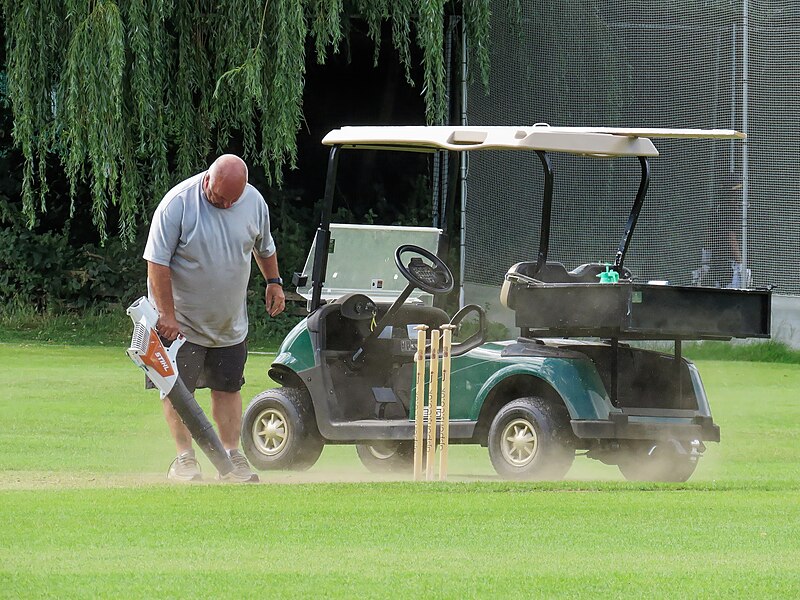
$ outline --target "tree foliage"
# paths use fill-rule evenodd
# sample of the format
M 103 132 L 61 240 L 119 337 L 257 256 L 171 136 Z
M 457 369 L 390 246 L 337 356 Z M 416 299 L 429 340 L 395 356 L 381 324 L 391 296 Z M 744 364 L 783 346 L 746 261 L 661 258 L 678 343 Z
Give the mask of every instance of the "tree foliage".
M 306 42 L 311 42 L 319 62 L 340 48 L 352 18 L 364 19 L 375 45 L 377 62 L 383 23 L 391 22 L 392 40 L 411 82 L 411 43 L 422 48 L 424 74 L 422 83 L 429 123 L 442 122 L 446 111 L 443 35 L 446 11 L 463 10 L 467 30 L 476 41 L 472 52 L 482 80 L 487 79 L 488 57 L 489 0 L 466 0 L 456 6 L 447 0 L 1 0 L 5 23 L 7 87 L 14 118 L 13 138 L 23 155 L 23 210 L 30 226 L 47 206 L 46 160 L 49 153 L 57 156 L 70 181 L 72 206 L 81 199 L 77 191 L 80 182 L 89 184 L 94 224 L 103 237 L 108 234 L 107 212 L 110 205 L 118 206 L 120 238 L 132 241 L 138 224 L 172 181 L 202 168 L 210 154 L 224 150 L 234 134 L 242 138 L 244 158 L 260 165 L 279 183 L 283 166 L 296 166 L 295 136 L 301 124 Z

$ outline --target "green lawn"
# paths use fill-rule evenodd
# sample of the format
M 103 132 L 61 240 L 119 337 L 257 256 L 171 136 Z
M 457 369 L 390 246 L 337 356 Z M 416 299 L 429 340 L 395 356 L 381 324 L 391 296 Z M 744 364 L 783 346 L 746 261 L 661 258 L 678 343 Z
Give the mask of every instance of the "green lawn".
M 579 457 L 564 483 L 507 483 L 494 479 L 484 448 L 453 447 L 451 484 L 377 480 L 360 466 L 353 447 L 327 447 L 319 463 L 306 474 L 269 474 L 262 485 L 169 485 L 163 477 L 174 451 L 160 414 L 157 393 L 142 390 L 142 376 L 120 348 L 0 345 L 0 597 L 280 597 L 360 598 L 409 597 L 697 597 L 800 598 L 800 369 L 796 365 L 738 362 L 698 362 L 723 440 L 711 448 L 688 485 L 624 483 L 616 469 Z M 250 355 L 247 370 L 246 400 L 266 386 L 270 355 Z

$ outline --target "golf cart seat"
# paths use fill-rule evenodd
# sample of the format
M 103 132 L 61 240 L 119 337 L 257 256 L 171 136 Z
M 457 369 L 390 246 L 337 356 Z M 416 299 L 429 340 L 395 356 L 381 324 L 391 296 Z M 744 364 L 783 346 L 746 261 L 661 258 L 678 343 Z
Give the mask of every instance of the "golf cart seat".
M 377 357 L 403 363 L 412 361 L 416 350 L 416 340 L 417 332 L 413 329 L 418 325 L 426 325 L 429 330 L 438 329 L 443 325 L 450 322 L 450 318 L 444 310 L 436 307 L 421 305 L 403 305 L 395 314 L 391 323 L 374 342 Z M 388 304 L 378 305 L 378 321 L 389 308 Z
M 394 318 L 395 325 L 403 325 L 405 326 L 422 324 L 427 326 L 431 329 L 440 327 L 450 322 L 450 318 L 444 310 L 440 308 L 430 306 L 414 305 L 405 305 L 399 309 Z M 381 307 L 379 307 L 379 314 L 381 311 Z M 388 306 L 383 307 L 384 311 Z
M 513 309 L 513 301 L 514 291 L 517 286 L 526 287 L 545 284 L 560 283 L 568 284 L 573 283 L 600 283 L 599 275 L 609 268 L 608 264 L 597 262 L 585 263 L 568 272 L 562 263 L 555 261 L 548 261 L 537 271 L 537 263 L 533 261 L 515 263 L 506 274 L 501 291 L 501 302 L 505 307 Z M 621 267 L 620 280 L 630 280 L 632 276 L 629 269 Z
M 370 323 L 373 314 L 376 321 L 380 321 L 390 307 L 392 303 L 376 303 L 367 296 L 361 293 L 349 293 L 335 300 L 331 304 L 341 307 L 339 311 L 343 318 Z M 399 308 L 392 320 L 394 327 L 406 327 L 410 325 L 415 326 L 421 324 L 425 325 L 432 329 L 450 322 L 450 318 L 445 311 L 439 308 L 420 304 L 405 304 Z M 384 337 L 403 337 L 406 331 L 397 333 L 385 332 Z
M 349 293 L 322 306 L 308 318 L 308 330 L 323 334 L 325 350 L 346 352 L 355 350 L 371 332 L 373 317 L 379 322 L 390 306 L 388 303 L 377 304 L 364 294 L 358 293 Z M 401 307 L 392 319 L 392 326 L 387 328 L 376 341 L 376 347 L 384 347 L 388 352 L 401 340 L 414 338 L 415 332 L 407 330 L 409 326 L 423 324 L 433 329 L 451 321 L 444 310 L 435 307 L 409 304 Z M 409 354 L 413 357 L 413 348 Z

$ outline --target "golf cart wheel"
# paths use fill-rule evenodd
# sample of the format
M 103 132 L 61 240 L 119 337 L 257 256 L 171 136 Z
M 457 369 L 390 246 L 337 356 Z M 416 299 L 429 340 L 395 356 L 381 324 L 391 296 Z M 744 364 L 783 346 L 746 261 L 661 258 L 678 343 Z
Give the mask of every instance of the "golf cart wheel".
M 698 462 L 699 456 L 691 451 L 689 444 L 674 441 L 654 442 L 639 444 L 622 456 L 618 464 L 620 471 L 627 481 L 676 482 L 686 482 L 694 472 Z
M 525 397 L 510 402 L 499 410 L 490 427 L 488 439 L 489 456 L 493 466 L 499 475 L 512 479 L 562 479 L 573 463 L 575 452 L 571 440 L 571 433 L 568 414 L 565 409 L 537 397 Z
M 306 470 L 316 463 L 323 449 L 324 442 L 317 428 L 310 398 L 305 390 L 294 388 L 277 388 L 262 392 L 251 401 L 243 415 L 241 436 L 244 453 L 254 467 L 261 470 Z
M 371 444 L 360 444 L 356 446 L 358 456 L 364 466 L 371 472 L 375 473 L 398 472 L 410 471 L 413 466 L 413 443 L 408 441 L 396 441 L 388 440 Z

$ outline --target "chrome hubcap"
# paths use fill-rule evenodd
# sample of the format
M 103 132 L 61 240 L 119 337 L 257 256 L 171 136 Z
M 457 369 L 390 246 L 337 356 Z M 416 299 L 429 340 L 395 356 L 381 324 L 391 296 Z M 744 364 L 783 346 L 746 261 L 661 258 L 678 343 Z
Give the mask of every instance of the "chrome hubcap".
M 501 438 L 501 451 L 504 458 L 507 462 L 515 467 L 524 467 L 532 461 L 536 454 L 538 447 L 538 438 L 534 427 L 532 423 L 525 419 L 520 418 L 509 423 L 503 430 Z
M 280 453 L 286 445 L 290 432 L 289 426 L 287 421 L 283 414 L 277 409 L 269 408 L 261 412 L 254 421 L 253 428 L 253 439 L 258 450 L 263 454 L 269 456 L 274 456 Z
M 385 460 L 392 458 L 396 454 L 398 445 L 396 442 L 382 442 L 384 443 L 369 445 L 368 447 L 369 451 L 376 459 Z

